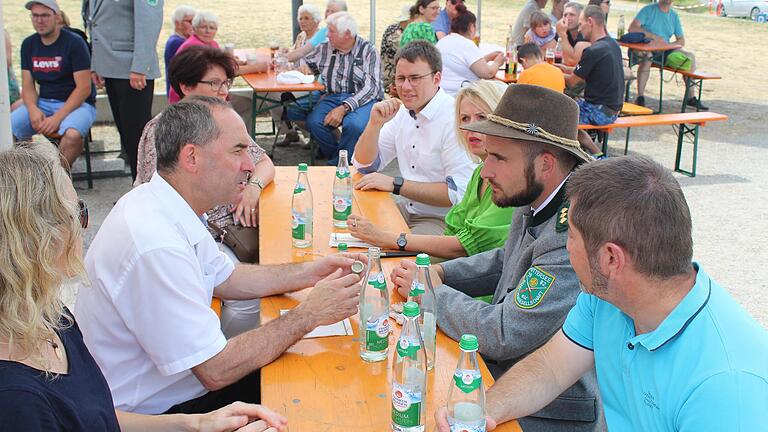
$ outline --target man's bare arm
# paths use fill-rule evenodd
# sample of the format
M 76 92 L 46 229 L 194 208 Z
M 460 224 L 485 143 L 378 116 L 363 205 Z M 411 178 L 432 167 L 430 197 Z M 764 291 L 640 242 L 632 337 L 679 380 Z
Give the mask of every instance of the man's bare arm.
M 573 384 L 594 366 L 594 353 L 576 344 L 566 337 L 561 329 L 550 341 L 507 371 L 489 390 L 486 397 L 488 414 L 497 424 L 527 416 L 543 408 Z
M 192 368 L 193 373 L 209 391 L 217 390 L 236 382 L 247 375 L 271 362 L 310 331 L 320 325 L 335 323 L 356 313 L 359 300 L 359 276 L 354 274 L 342 275 L 342 270 L 338 269 L 327 277 L 316 284 L 304 302 L 283 316 L 260 327 L 237 336 L 229 340 L 223 350 L 208 360 Z

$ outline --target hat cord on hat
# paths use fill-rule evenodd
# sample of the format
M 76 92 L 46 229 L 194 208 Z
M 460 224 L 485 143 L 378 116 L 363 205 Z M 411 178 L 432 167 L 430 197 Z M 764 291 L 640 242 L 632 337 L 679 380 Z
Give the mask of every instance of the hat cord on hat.
M 576 140 L 565 138 L 551 133 L 539 126 L 532 123 L 521 123 L 493 114 L 487 114 L 486 119 L 498 124 L 513 128 L 532 136 L 536 136 L 545 138 L 549 140 L 581 151 L 581 147 L 578 141 Z

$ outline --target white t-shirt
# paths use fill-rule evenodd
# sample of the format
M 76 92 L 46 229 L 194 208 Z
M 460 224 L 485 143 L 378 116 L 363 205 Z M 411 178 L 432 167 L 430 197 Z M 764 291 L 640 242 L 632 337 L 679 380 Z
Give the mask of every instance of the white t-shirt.
M 436 47 L 441 53 L 443 65 L 441 84 L 441 88 L 451 96 L 455 96 L 464 81 L 473 82 L 480 79 L 470 68 L 471 65 L 483 58 L 483 54 L 478 46 L 475 45 L 473 41 L 456 33 L 452 33 L 437 42 Z
M 208 392 L 190 370 L 222 351 L 227 342 L 221 331 L 218 317 L 210 307 L 214 288 L 225 281 L 234 270 L 234 264 L 218 247 L 201 220 L 183 198 L 156 172 L 150 181 L 130 191 L 120 199 L 104 221 L 88 250 L 85 262 L 91 286 L 82 286 L 78 292 L 75 313 L 86 344 L 102 371 L 110 387 L 115 407 L 122 410 L 148 414 L 163 413 L 173 405 L 199 397 Z
M 361 164 L 353 157 L 352 163 L 360 173 L 365 174 L 376 171 L 387 166 L 393 159 L 397 158 L 401 175 L 406 180 L 431 183 L 446 182 L 450 201 L 455 204 L 461 201 L 470 178 L 476 166 L 470 159 L 467 153 L 457 141 L 455 126 L 455 99 L 440 89 L 425 107 L 414 117 L 403 104 L 393 119 L 384 124 L 379 135 L 377 160 L 368 165 Z M 421 216 L 444 217 L 451 207 L 438 207 L 404 198 L 409 213 Z

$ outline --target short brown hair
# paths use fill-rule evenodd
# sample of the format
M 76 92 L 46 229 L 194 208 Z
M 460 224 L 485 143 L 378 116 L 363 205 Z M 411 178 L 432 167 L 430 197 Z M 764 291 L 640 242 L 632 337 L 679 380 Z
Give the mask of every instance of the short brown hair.
M 433 44 L 424 40 L 415 40 L 408 43 L 397 52 L 394 61 L 396 66 L 401 59 L 403 59 L 413 64 L 420 59 L 424 61 L 430 66 L 432 73 L 441 72 L 442 70 L 442 61 L 441 54 Z
M 236 75 L 238 67 L 236 59 L 231 55 L 220 49 L 207 46 L 192 46 L 179 52 L 174 56 L 169 64 L 168 71 L 168 79 L 171 86 L 179 96 L 185 97 L 180 85 L 192 86 L 196 85 L 212 67 L 219 66 L 223 69 L 228 79 L 233 79 Z
M 585 7 L 582 13 L 586 19 L 591 18 L 595 24 L 599 27 L 605 27 L 606 19 L 605 14 L 600 7 L 592 4 Z
M 542 59 L 542 55 L 540 47 L 536 43 L 532 42 L 529 42 L 522 45 L 518 48 L 517 54 L 519 59 L 528 58 L 535 58 Z
M 644 275 L 660 278 L 666 278 L 685 273 L 690 270 L 693 250 L 692 227 L 690 211 L 681 188 L 669 170 L 647 157 L 630 156 L 613 158 L 584 164 L 575 171 L 568 182 L 567 194 L 573 205 L 568 217 L 570 222 L 581 234 L 588 255 L 593 256 L 601 246 L 607 242 L 619 244 L 628 251 L 636 270 Z

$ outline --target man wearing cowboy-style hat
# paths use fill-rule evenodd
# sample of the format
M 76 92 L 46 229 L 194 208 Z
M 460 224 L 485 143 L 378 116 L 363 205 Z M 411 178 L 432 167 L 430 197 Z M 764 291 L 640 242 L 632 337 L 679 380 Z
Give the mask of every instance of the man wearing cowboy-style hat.
M 577 139 L 578 107 L 574 101 L 563 94 L 538 86 L 518 84 L 509 87 L 493 114 L 485 120 L 467 125 L 464 129 L 486 134 L 487 157 L 480 175 L 491 184 L 494 204 L 504 207 L 519 207 L 513 217 L 507 242 L 502 247 L 469 257 L 455 259 L 432 267 L 432 280 L 435 287 L 438 326 L 449 336 L 457 340 L 465 333 L 476 334 L 479 340 L 479 350 L 493 375 L 497 378 L 513 365 L 545 343 L 559 330 L 580 291 L 578 279 L 570 263 L 566 248 L 568 203 L 564 199 L 567 180 L 576 166 L 593 159 L 579 147 Z M 524 431 L 584 431 L 605 430 L 605 425 L 593 370 L 584 376 L 544 408 L 519 420 Z M 401 294 L 407 294 L 415 271 L 415 265 L 404 260 L 391 276 Z M 494 296 L 490 304 L 473 298 L 490 294 Z

